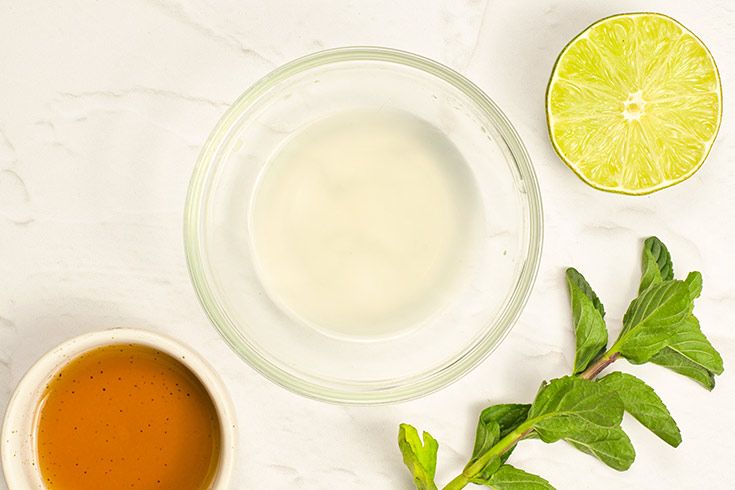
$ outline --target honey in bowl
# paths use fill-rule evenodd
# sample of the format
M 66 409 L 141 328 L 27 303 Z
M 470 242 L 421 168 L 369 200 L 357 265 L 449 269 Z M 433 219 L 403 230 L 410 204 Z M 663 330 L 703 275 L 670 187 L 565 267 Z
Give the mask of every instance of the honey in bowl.
M 112 344 L 85 352 L 64 366 L 49 383 L 45 390 L 36 417 L 35 438 L 38 464 L 46 487 L 50 490 L 135 489 L 205 490 L 210 487 L 216 471 L 220 448 L 220 424 L 212 398 L 196 376 L 180 362 L 167 354 L 146 346 L 134 344 Z

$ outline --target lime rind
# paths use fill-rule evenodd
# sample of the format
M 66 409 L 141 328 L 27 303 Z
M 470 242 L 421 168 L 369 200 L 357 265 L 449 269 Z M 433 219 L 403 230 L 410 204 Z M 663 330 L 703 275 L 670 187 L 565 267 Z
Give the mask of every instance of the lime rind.
M 653 13 L 636 13 L 611 16 L 594 23 L 569 43 L 561 52 L 554 66 L 546 95 L 547 122 L 552 145 L 561 158 L 583 181 L 600 190 L 635 195 L 647 194 L 686 180 L 700 168 L 710 150 L 718 132 L 722 113 L 721 83 L 714 59 L 706 47 L 694 34 L 669 16 Z

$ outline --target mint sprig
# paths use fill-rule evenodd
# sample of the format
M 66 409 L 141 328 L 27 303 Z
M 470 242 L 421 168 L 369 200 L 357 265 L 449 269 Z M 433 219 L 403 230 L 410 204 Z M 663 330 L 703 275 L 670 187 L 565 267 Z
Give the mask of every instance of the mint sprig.
M 630 304 L 623 318 L 622 329 L 612 346 L 608 348 L 608 333 L 603 305 L 585 278 L 574 268 L 567 269 L 566 276 L 572 313 L 576 347 L 572 375 L 543 382 L 532 404 L 504 404 L 488 407 L 480 414 L 472 454 L 462 473 L 448 483 L 442 490 L 459 490 L 472 483 L 498 490 L 554 490 L 548 481 L 505 463 L 519 442 L 528 438 L 537 438 L 548 444 L 562 440 L 619 471 L 627 470 L 634 461 L 635 452 L 630 440 L 621 427 L 623 412 L 627 412 L 666 443 L 675 447 L 681 443 L 680 431 L 667 408 L 652 388 L 637 377 L 621 372 L 613 372 L 597 380 L 600 373 L 620 357 L 634 364 L 651 362 L 688 377 L 710 390 L 714 388 L 714 378 L 723 372 L 722 358 L 701 331 L 699 322 L 693 314 L 693 302 L 702 292 L 702 275 L 691 271 L 684 281 L 674 279 L 673 265 L 668 249 L 657 237 L 645 240 L 642 257 L 642 273 L 638 296 Z M 438 490 L 434 481 L 438 443 L 427 433 L 423 432 L 423 445 L 416 429 L 407 424 L 400 424 L 399 446 L 418 490 Z

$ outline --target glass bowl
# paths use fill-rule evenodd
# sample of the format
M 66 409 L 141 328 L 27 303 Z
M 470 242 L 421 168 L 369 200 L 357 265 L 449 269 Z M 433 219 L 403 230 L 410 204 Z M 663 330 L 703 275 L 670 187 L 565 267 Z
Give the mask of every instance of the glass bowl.
M 481 90 L 458 73 L 438 63 L 410 53 L 376 47 L 349 47 L 317 52 L 280 67 L 253 85 L 226 111 L 203 146 L 187 194 L 184 229 L 189 272 L 204 311 L 228 344 L 254 369 L 282 387 L 311 398 L 341 404 L 366 405 L 400 402 L 429 394 L 458 379 L 487 357 L 509 332 L 526 302 L 538 270 L 542 241 L 542 210 L 537 180 L 525 148 L 507 118 Z M 318 215 L 306 215 L 307 224 L 338 211 L 349 227 L 379 229 L 402 248 L 405 228 L 417 221 L 428 232 L 414 250 L 381 275 L 365 266 L 370 281 L 386 280 L 368 293 L 361 289 L 368 280 L 352 277 L 333 263 L 335 242 L 327 240 L 314 252 L 325 261 L 319 281 L 303 283 L 300 292 L 283 290 L 267 269 L 279 268 L 292 275 L 302 272 L 294 258 L 306 247 L 298 234 L 276 234 L 265 240 L 260 230 L 281 230 L 289 218 L 279 213 L 283 203 L 311 191 L 320 200 L 328 186 L 322 180 L 304 190 L 314 175 L 288 174 L 276 170 L 295 143 L 327 141 L 326 152 L 341 145 L 361 154 L 376 152 L 377 190 L 390 189 L 385 200 L 373 192 L 353 213 L 325 205 Z M 452 253 L 441 257 L 441 271 L 426 279 L 405 272 L 422 258 L 445 242 L 451 242 Z M 416 307 L 374 307 L 369 299 L 397 288 L 395 278 L 407 283 Z M 382 206 L 415 207 L 416 219 L 393 222 L 393 214 L 377 214 L 395 226 L 393 235 L 381 222 L 370 224 L 362 205 L 370 210 Z M 411 165 L 423 151 L 444 155 L 425 168 L 420 166 L 399 186 L 385 176 Z M 382 161 L 381 145 L 406 151 L 398 160 Z M 299 160 L 299 165 L 320 165 L 321 153 L 313 160 Z M 276 192 L 259 189 L 286 184 L 293 186 Z M 364 306 L 362 321 L 354 313 Z M 436 188 L 424 187 L 431 178 Z M 441 225 L 443 235 L 433 235 Z

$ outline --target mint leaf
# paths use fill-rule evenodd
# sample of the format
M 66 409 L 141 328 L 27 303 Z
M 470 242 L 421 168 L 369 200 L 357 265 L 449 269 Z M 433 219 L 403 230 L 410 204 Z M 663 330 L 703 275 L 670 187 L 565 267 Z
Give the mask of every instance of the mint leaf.
M 404 462 L 412 474 L 417 490 L 437 490 L 437 486 L 434 482 L 438 448 L 438 442 L 427 432 L 423 432 L 423 445 L 416 429 L 412 426 L 408 424 L 401 424 L 399 430 L 398 441 L 400 449 L 402 453 Z
M 566 271 L 567 282 L 568 286 L 572 283 L 588 298 L 594 307 L 599 313 L 601 317 L 605 317 L 605 312 L 604 307 L 596 294 L 583 276 L 583 275 L 573 268 L 568 268 Z
M 573 374 L 578 374 L 586 370 L 588 366 L 604 354 L 608 338 L 607 331 L 604 320 L 604 308 L 599 299 L 583 276 L 575 268 L 569 268 L 566 272 L 567 284 L 573 317 L 576 342 L 576 350 Z
M 553 442 L 563 438 L 567 433 L 586 429 L 591 426 L 612 427 L 620 424 L 623 414 L 623 405 L 617 394 L 601 387 L 593 381 L 575 377 L 566 376 L 561 378 L 551 380 L 538 394 L 529 413 L 528 420 L 533 421 L 533 425 L 543 442 Z
M 642 363 L 647 361 L 655 354 L 668 345 L 669 338 L 674 328 L 690 314 L 692 307 L 689 288 L 684 281 L 668 280 L 649 287 L 631 303 L 623 318 L 623 329 L 614 347 L 624 357 L 634 363 Z
M 650 362 L 667 368 L 677 373 L 692 379 L 710 391 L 714 388 L 715 384 L 714 374 L 710 371 L 698 364 L 694 362 L 679 352 L 670 347 L 666 347 L 651 358 Z
M 701 331 L 697 318 L 693 315 L 689 315 L 676 329 L 672 334 L 667 346 L 651 358 L 650 362 L 660 365 L 680 374 L 689 377 L 709 390 L 713 389 L 715 384 L 714 375 L 723 373 L 723 362 L 721 357 Z
M 483 468 L 472 478 L 469 480 L 475 483 L 481 482 L 489 480 L 496 471 L 501 467 L 504 462 L 501 457 L 497 456 L 493 456 Z
M 484 485 L 496 490 L 556 490 L 545 479 L 516 468 L 510 465 L 505 464 L 500 467 L 489 479 L 473 478 L 469 480 L 473 483 Z
M 583 452 L 593 456 L 612 468 L 619 471 L 627 470 L 631 465 L 635 458 L 635 451 L 630 440 L 620 426 L 605 428 L 596 428 L 589 430 L 574 433 L 565 438 L 571 445 Z
M 661 400 L 651 387 L 635 376 L 620 372 L 614 372 L 596 381 L 600 384 L 617 393 L 623 403 L 625 410 L 635 418 L 643 425 L 671 446 L 676 447 L 681 443 L 681 434 L 676 424 L 668 410 Z
M 609 466 L 618 470 L 626 469 L 633 461 L 635 454 L 630 441 L 620 427 L 623 414 L 623 403 L 615 392 L 587 379 L 572 377 L 563 377 L 552 381 L 540 391 L 529 413 L 528 420 L 542 441 L 549 443 L 564 439 L 581 451 L 596 457 Z
M 643 324 L 663 324 L 669 326 L 683 319 L 687 315 L 681 312 L 692 308 L 692 303 L 689 296 L 689 288 L 683 281 L 675 280 L 668 280 L 652 286 L 645 291 L 632 301 L 624 316 L 622 335 Z
M 678 352 L 697 364 L 716 374 L 722 374 L 723 370 L 723 361 L 720 355 L 714 348 L 702 332 L 698 320 L 695 316 L 690 314 L 673 332 L 668 344 L 668 347 Z
M 702 290 L 703 282 L 701 273 L 697 271 L 694 271 L 689 273 L 685 280 L 685 281 L 690 291 L 690 299 L 693 301 L 700 296 Z
M 526 420 L 530 408 L 530 404 L 499 404 L 487 408 L 482 411 L 478 423 L 474 448 L 472 458 L 473 460 L 480 455 L 485 452 L 501 439 L 514 430 L 522 423 Z
M 484 420 L 481 414 L 477 428 L 476 435 L 472 457 L 466 466 L 469 466 L 490 449 L 500 440 L 500 427 L 498 421 L 493 419 Z
M 499 437 L 503 438 L 515 429 L 526 420 L 531 406 L 530 404 L 499 404 L 484 409 L 480 416 L 480 420 L 495 420 L 499 425 L 500 430 Z
M 642 276 L 639 291 L 639 295 L 649 287 L 664 281 L 673 279 L 673 264 L 669 253 L 665 245 L 656 237 L 651 237 L 645 240 L 642 256 Z
M 531 404 L 499 404 L 484 409 L 479 418 L 472 457 L 464 469 L 469 468 L 500 440 L 514 430 L 526 420 Z M 499 457 L 492 458 L 480 472 L 479 477 L 489 478 L 507 459 L 512 451 L 511 449 Z

